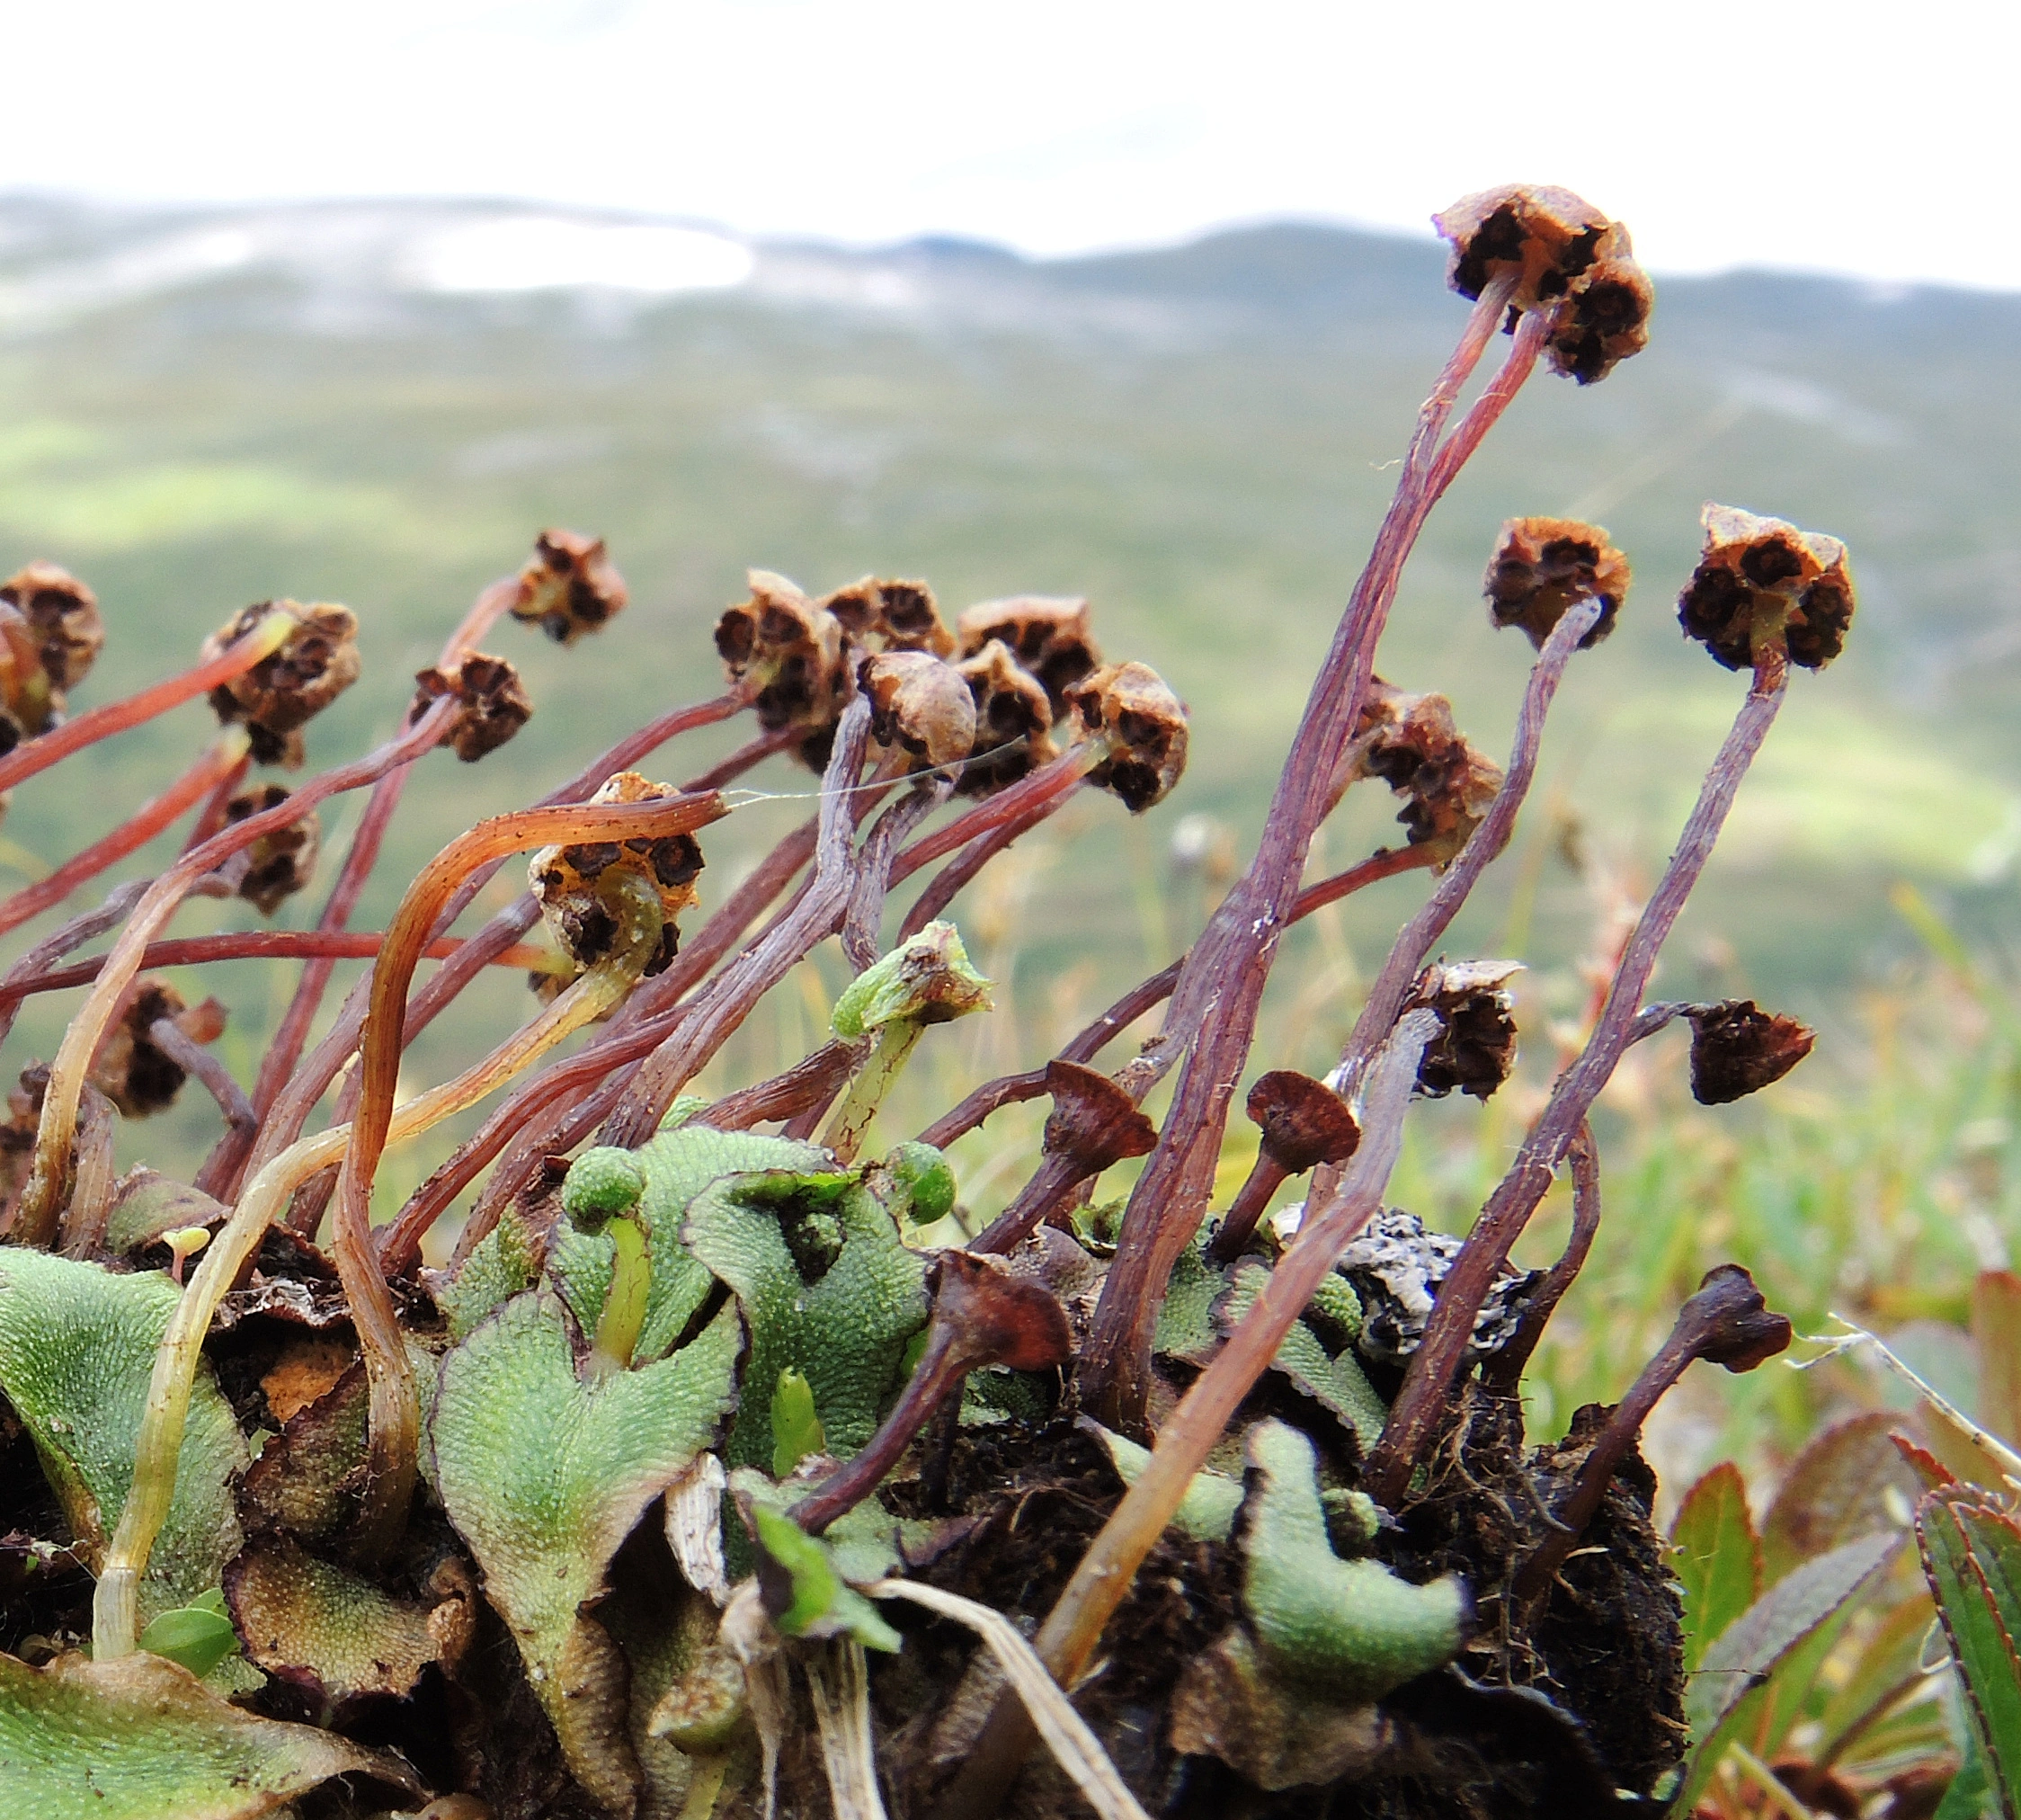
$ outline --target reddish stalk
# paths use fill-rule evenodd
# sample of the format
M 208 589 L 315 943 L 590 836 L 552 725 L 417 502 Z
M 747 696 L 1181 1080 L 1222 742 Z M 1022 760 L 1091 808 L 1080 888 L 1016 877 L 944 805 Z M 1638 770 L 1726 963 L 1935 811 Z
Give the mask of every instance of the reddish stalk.
M 925 865 L 995 831 L 1010 827 L 1020 832 L 1058 807 L 1109 753 L 1106 740 L 1087 740 L 980 803 L 913 844 L 900 855 L 893 869 L 892 882 L 898 883 Z
M 868 1039 L 833 1039 L 797 1065 L 767 1080 L 727 1094 L 696 1116 L 695 1122 L 723 1130 L 747 1130 L 761 1123 L 791 1119 L 814 1108 L 824 1108 L 860 1064 L 869 1047 Z
M 361 1553 L 369 1560 L 381 1556 L 404 1527 L 413 1481 L 419 1417 L 405 1343 L 370 1233 L 369 1195 L 376 1169 L 392 1127 L 406 993 L 425 941 L 449 898 L 473 867 L 545 843 L 657 838 L 701 827 L 728 813 L 719 796 L 708 794 L 626 804 L 556 806 L 491 818 L 450 843 L 422 872 L 403 899 L 375 969 L 360 1053 L 361 1093 L 339 1178 L 333 1250 L 366 1369 L 369 1402 L 367 1489 L 359 1524 Z M 619 945 L 629 977 L 635 977 L 660 937 L 658 903 L 642 884 L 638 930 L 614 906 L 628 937 Z M 585 1013 L 613 999 L 585 993 Z M 635 876 L 613 867 L 614 883 Z M 558 1026 L 546 1036 L 549 1042 L 567 1032 Z
M 229 729 L 163 793 L 150 800 L 127 820 L 42 879 L 0 902 L 0 934 L 5 933 L 62 901 L 77 888 L 153 839 L 224 779 L 236 774 L 243 763 L 248 739 L 242 729 Z
M 189 852 L 204 843 L 226 825 L 230 800 L 236 794 L 250 766 L 250 756 L 242 756 L 237 764 L 218 781 L 188 836 L 183 851 Z
M 641 1066 L 604 1129 L 602 1142 L 632 1148 L 652 1135 L 673 1099 L 770 990 L 822 940 L 838 929 L 857 888 L 859 873 L 851 846 L 851 797 L 867 747 L 870 704 L 860 693 L 845 709 L 838 725 L 832 755 L 823 780 L 814 876 L 792 909 L 708 986 L 680 1025 Z
M 1326 810 L 1329 784 L 1356 727 L 1375 647 L 1393 600 L 1402 564 L 1433 504 L 1457 468 L 1457 459 L 1441 461 L 1438 440 L 1462 385 L 1484 351 L 1508 300 L 1510 286 L 1506 279 L 1484 289 L 1456 351 L 1423 408 L 1395 496 L 1314 683 L 1283 770 L 1255 859 L 1215 912 L 1182 967 L 1161 1047 L 1184 1057 L 1163 1136 L 1139 1180 L 1125 1214 L 1117 1260 L 1106 1279 L 1079 1372 L 1086 1405 L 1108 1426 L 1132 1434 L 1142 1432 L 1153 1333 L 1172 1264 L 1205 1216 L 1233 1098 L 1247 1057 L 1264 988 L 1294 902 L 1313 834 Z M 1478 400 L 1456 436 L 1474 447 L 1533 367 L 1546 332 L 1544 312 L 1525 315 L 1499 379 Z
M 1138 984 L 1060 1049 L 1059 1059 L 1086 1064 L 1116 1037 L 1171 996 L 1187 959 L 1183 957 Z M 1002 1106 L 1039 1098 L 1046 1093 L 1046 1069 L 1041 1067 L 986 1082 L 921 1134 L 921 1141 L 943 1148 L 975 1129 Z M 1383 851 L 1302 890 L 1286 922 L 1293 923 L 1367 886 L 1429 864 L 1431 857 L 1422 846 Z M 1144 1092 L 1165 1072 L 1154 1057 Z
M 419 1261 L 421 1237 L 494 1157 L 512 1146 L 459 1239 L 459 1254 L 488 1233 L 526 1171 L 543 1154 L 569 1147 L 540 1117 L 560 1100 L 647 1056 L 671 1033 L 686 1009 L 675 1002 L 660 1010 L 641 1001 L 676 1001 L 712 968 L 786 885 L 812 851 L 816 824 L 808 822 L 785 838 L 687 943 L 666 972 L 642 983 L 627 1005 L 619 1027 L 520 1088 L 418 1189 L 385 1231 L 381 1253 L 387 1275 L 402 1276 Z M 618 1097 L 614 1091 L 592 1122 L 600 1122 Z
M 1576 1138 L 1594 1101 L 1637 1033 L 1642 996 L 1660 949 L 1708 858 L 1749 764 L 1770 728 L 1786 691 L 1783 650 L 1772 646 L 1758 658 L 1753 684 L 1712 766 L 1657 889 L 1643 911 L 1608 986 L 1607 999 L 1581 1054 L 1562 1075 L 1507 1174 L 1490 1197 L 1440 1289 L 1421 1344 L 1412 1355 L 1380 1443 L 1365 1468 L 1363 1488 L 1392 1508 L 1403 1497 L 1447 1405 L 1482 1302 Z
M 1401 1146 L 1403 1123 L 1422 1051 L 1438 1029 L 1433 1014 L 1419 1011 L 1402 1020 L 1371 1068 L 1359 1111 L 1363 1138 L 1331 1202 L 1312 1204 L 1300 1232 L 1215 1361 L 1204 1370 L 1162 1427 L 1151 1459 L 1088 1549 L 1033 1642 L 1037 1651 L 1060 1686 L 1073 1688 L 1147 1554 L 1165 1529 L 1241 1402 L 1271 1360 L 1345 1245 L 1377 1209 Z M 944 1820 L 993 1812 L 1035 1735 L 1016 1700 L 1002 1700 L 938 1810 Z
M 996 857 L 1039 822 L 1064 806 L 1077 791 L 1065 790 L 1043 799 L 1035 810 L 991 829 L 971 841 L 924 888 L 901 923 L 897 940 L 902 943 L 918 933 L 928 923 L 941 915 L 963 889 Z
M 158 1019 L 149 1029 L 149 1041 L 202 1085 L 217 1103 L 230 1129 L 252 1132 L 257 1122 L 250 1100 L 218 1057 L 184 1033 L 170 1018 Z
M 0 979 L 0 1041 L 10 1033 L 24 996 L 44 988 L 38 983 L 52 962 L 120 923 L 153 882 L 144 879 L 126 882 L 114 888 L 101 905 L 71 919 L 31 949 Z M 89 977 L 95 977 L 101 962 L 92 962 Z
M 1420 910 L 1400 932 L 1366 1000 L 1346 1045 L 1340 1078 L 1341 1092 L 1350 1094 L 1361 1071 L 1400 1013 L 1426 957 L 1454 919 L 1485 869 L 1505 850 L 1534 777 L 1546 718 L 1568 662 L 1602 612 L 1600 602 L 1585 599 L 1565 611 L 1550 634 L 1534 664 L 1520 710 L 1505 781 L 1483 817 Z
M 309 781 L 282 803 L 236 823 L 177 861 L 143 896 L 103 965 L 89 999 L 71 1021 L 52 1066 L 30 1177 L 14 1228 L 19 1242 L 43 1244 L 53 1228 L 65 1193 L 79 1093 L 86 1070 L 126 988 L 138 971 L 143 950 L 200 878 L 261 837 L 296 820 L 328 797 L 368 784 L 432 745 L 459 705 L 451 698 L 438 702 L 408 732 L 364 758 Z
M 1598 1149 L 1589 1123 L 1582 1122 L 1567 1154 L 1572 1185 L 1572 1227 L 1565 1248 L 1542 1281 L 1525 1300 L 1514 1335 L 1482 1364 L 1481 1378 L 1489 1389 L 1511 1396 L 1518 1390 L 1524 1369 L 1554 1311 L 1584 1264 L 1596 1236 L 1603 1210 Z
M 259 1123 L 293 1072 L 336 963 L 334 957 L 311 958 L 304 968 L 288 1007 L 262 1059 L 251 1098 L 255 1115 L 250 1126 L 232 1126 L 200 1167 L 193 1186 L 228 1201 L 257 1135 Z M 317 932 L 333 933 L 344 930 L 376 863 L 384 838 L 414 766 L 408 764 L 391 772 L 374 787 L 316 925 Z
M 96 707 L 20 745 L 0 761 L 0 792 L 8 790 L 94 743 L 133 727 L 241 675 L 274 652 L 297 624 L 290 614 L 276 610 L 216 657 L 120 700 Z
M 330 1031 L 296 1070 L 269 1111 L 244 1174 L 248 1174 L 298 1139 L 313 1111 L 357 1046 L 369 986 L 361 980 L 344 1002 Z M 464 944 L 408 1004 L 402 1039 L 408 1046 L 486 966 L 498 961 L 539 919 L 539 907 L 529 892 L 499 911 Z M 676 709 L 621 741 L 536 806 L 549 807 L 586 798 L 614 774 L 679 733 L 729 718 L 742 704 L 743 695 L 734 691 L 709 700 Z M 685 794 L 714 790 L 779 749 L 778 736 L 765 736 L 749 742 L 717 766 L 682 786 Z M 480 866 L 450 899 L 436 924 L 438 935 L 444 933 L 504 861 Z M 341 1122 L 355 1106 L 354 1084 L 348 1084 L 337 1114 Z M 303 1192 L 319 1223 L 322 1206 L 313 1188 Z
M 235 959 L 375 959 L 386 937 L 381 931 L 326 933 L 316 931 L 264 931 L 234 932 L 207 937 L 173 938 L 149 943 L 141 953 L 141 968 L 201 964 Z M 0 983 L 0 1016 L 31 995 L 91 984 L 101 975 L 107 958 L 101 958 L 16 980 L 12 974 Z M 550 950 L 520 943 L 490 955 L 490 964 L 525 969 L 539 968 L 554 959 Z M 464 938 L 437 937 L 425 945 L 424 958 L 446 961 L 461 956 L 470 944 Z M 151 880 L 133 881 L 144 888 Z

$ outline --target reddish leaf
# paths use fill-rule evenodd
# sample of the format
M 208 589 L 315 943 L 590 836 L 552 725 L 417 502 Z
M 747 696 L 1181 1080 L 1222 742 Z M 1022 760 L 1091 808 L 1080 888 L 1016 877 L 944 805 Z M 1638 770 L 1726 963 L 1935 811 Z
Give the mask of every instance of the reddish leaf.
M 1813 1558 L 1855 1539 L 1897 1527 L 1888 1510 L 1886 1492 L 1893 1485 L 1911 1503 L 1922 1489 L 1898 1454 L 1891 1436 L 1901 1418 L 1886 1412 L 1868 1412 L 1836 1423 L 1813 1439 L 1798 1455 L 1778 1491 L 1761 1530 L 1767 1583 L 1772 1585 L 1802 1561 Z

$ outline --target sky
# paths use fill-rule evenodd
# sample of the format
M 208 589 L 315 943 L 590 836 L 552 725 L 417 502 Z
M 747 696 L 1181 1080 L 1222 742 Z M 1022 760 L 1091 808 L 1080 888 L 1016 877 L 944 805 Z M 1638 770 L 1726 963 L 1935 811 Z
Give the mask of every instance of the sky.
M 7 132 L 0 142 L 0 187 L 168 202 L 414 196 L 508 197 L 672 218 L 752 235 L 880 244 L 932 232 L 993 240 L 1037 255 L 1176 241 L 1224 224 L 1295 216 L 1427 233 L 1429 214 L 1463 193 L 1512 180 L 1562 183 L 1628 224 L 1645 263 L 1669 272 L 1762 265 L 2021 290 L 2021 238 L 2009 227 L 2021 8 L 1974 0 L 1882 5 L 1861 0 L 1645 0 L 1599 8 L 1436 0 L 68 0 L 9 9 Z

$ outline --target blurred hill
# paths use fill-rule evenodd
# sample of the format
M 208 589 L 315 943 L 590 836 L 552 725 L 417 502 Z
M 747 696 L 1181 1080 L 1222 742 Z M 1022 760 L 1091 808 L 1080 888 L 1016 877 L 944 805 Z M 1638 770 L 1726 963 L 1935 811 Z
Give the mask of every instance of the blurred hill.
M 386 730 L 469 596 L 553 522 L 601 532 L 634 587 L 632 610 L 605 636 L 565 655 L 508 626 L 492 642 L 527 670 L 540 711 L 521 740 L 472 771 L 441 756 L 411 795 L 363 923 L 382 918 L 423 857 L 476 816 L 523 802 L 655 709 L 719 686 L 708 629 L 754 564 L 824 590 L 868 571 L 928 577 L 947 606 L 1020 591 L 1088 593 L 1109 654 L 1150 661 L 1193 705 L 1193 768 L 1178 797 L 1140 825 L 1090 802 L 974 915 L 1014 941 L 1037 991 L 1070 963 L 1117 980 L 1189 936 L 1201 900 L 1166 857 L 1181 816 L 1215 816 L 1245 853 L 1316 661 L 1367 548 L 1417 404 L 1464 317 L 1432 244 L 1291 224 L 1230 231 L 1180 248 L 1042 263 L 959 241 L 856 253 L 499 203 L 127 212 L 0 198 L 0 562 L 51 557 L 100 590 L 112 638 L 78 705 L 105 700 L 185 661 L 202 635 L 246 602 L 280 594 L 347 601 L 365 618 L 366 680 L 311 732 L 312 761 L 331 762 Z M 1846 538 L 1863 598 L 1848 655 L 1822 677 L 1802 675 L 1669 965 L 1676 986 L 1834 999 L 1909 944 L 1886 891 L 1908 878 L 1978 939 L 2014 933 L 2021 778 L 2013 704 L 2021 670 L 2020 298 L 1747 273 L 1660 283 L 1652 348 L 1596 388 L 1537 379 L 1441 507 L 1410 571 L 1380 668 L 1399 683 L 1444 689 L 1479 744 L 1504 748 L 1528 647 L 1487 627 L 1478 575 L 1505 514 L 1567 512 L 1607 523 L 1639 572 L 1621 630 L 1567 682 L 1529 825 L 1456 943 L 1562 961 L 1588 942 L 1594 914 L 1561 850 L 1642 876 L 1661 859 L 1743 685 L 1679 638 L 1673 600 L 1695 558 L 1700 502 L 1718 497 Z M 21 864 L 60 859 L 193 753 L 207 718 L 194 708 L 92 755 L 68 790 L 23 787 L 4 832 Z M 1422 884 L 1406 879 L 1368 894 L 1330 937 L 1337 977 L 1367 965 Z M 746 851 L 807 806 L 761 805 L 710 838 L 717 890 Z M 1325 851 L 1338 865 L 1386 836 L 1391 806 L 1351 801 Z M 780 766 L 757 781 L 789 792 L 812 781 Z

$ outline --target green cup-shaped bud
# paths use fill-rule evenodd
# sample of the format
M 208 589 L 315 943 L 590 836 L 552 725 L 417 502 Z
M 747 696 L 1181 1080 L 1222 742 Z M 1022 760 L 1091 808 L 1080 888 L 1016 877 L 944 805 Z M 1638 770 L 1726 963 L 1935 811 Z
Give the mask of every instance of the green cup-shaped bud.
M 931 1145 L 909 1140 L 895 1147 L 885 1159 L 885 1169 L 909 1201 L 908 1217 L 913 1225 L 927 1226 L 948 1215 L 955 1204 L 957 1183 L 952 1168 L 942 1152 Z
M 633 1151 L 613 1146 L 599 1146 L 584 1152 L 571 1166 L 561 1189 L 564 1211 L 579 1225 L 595 1226 L 610 1218 L 626 1213 L 639 1202 L 645 1185 L 645 1169 Z
M 974 1011 L 991 1008 L 990 982 L 974 970 L 953 923 L 936 920 L 858 977 L 838 999 L 831 1017 L 834 1034 L 846 1039 L 859 1038 L 901 1021 L 923 1025 L 951 1021 Z

